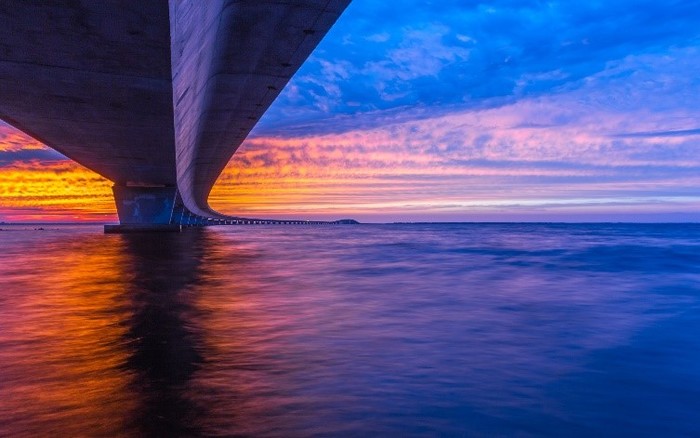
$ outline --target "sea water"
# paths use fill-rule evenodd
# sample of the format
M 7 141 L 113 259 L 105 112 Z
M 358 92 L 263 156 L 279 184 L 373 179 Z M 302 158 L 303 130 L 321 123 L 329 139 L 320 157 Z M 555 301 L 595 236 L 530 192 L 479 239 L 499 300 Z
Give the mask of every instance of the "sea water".
M 700 224 L 399 224 L 393 225 L 287 226 L 220 226 L 167 234 L 104 235 L 98 226 L 0 226 L 0 436 L 514 436 L 699 436 L 700 430 Z

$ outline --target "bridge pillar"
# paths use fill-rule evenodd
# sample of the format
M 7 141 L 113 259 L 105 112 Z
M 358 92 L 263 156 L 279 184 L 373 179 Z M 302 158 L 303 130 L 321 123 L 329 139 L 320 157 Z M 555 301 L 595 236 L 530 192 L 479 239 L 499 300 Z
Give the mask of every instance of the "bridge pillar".
M 180 231 L 181 225 L 174 223 L 173 218 L 177 189 L 173 187 L 137 187 L 114 185 L 113 192 L 120 223 L 119 225 L 105 225 L 105 233 L 113 233 L 143 231 Z

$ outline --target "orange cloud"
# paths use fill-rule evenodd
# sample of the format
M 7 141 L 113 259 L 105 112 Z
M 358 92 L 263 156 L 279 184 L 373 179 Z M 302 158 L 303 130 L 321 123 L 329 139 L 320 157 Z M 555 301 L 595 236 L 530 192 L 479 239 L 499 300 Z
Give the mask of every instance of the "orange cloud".
M 576 95 L 525 100 L 510 105 L 484 110 L 465 110 L 419 119 L 397 117 L 376 128 L 351 130 L 337 134 L 319 134 L 294 137 L 253 137 L 245 142 L 226 168 L 212 191 L 210 202 L 215 209 L 231 214 L 263 216 L 294 216 L 293 212 L 320 218 L 360 214 L 388 216 L 409 213 L 468 213 L 481 209 L 511 213 L 539 208 L 543 211 L 569 209 L 599 211 L 631 211 L 645 205 L 651 210 L 675 209 L 697 213 L 698 205 L 695 187 L 700 180 L 696 176 L 700 161 L 696 146 L 697 136 L 670 136 L 666 138 L 619 135 L 626 132 L 692 128 L 692 111 L 653 113 L 642 108 L 621 114 Z
M 23 150 L 38 150 L 49 149 L 40 142 L 30 137 L 22 132 L 7 125 L 0 121 L 0 152 L 13 152 Z
M 93 172 L 62 156 L 31 137 L 12 127 L 0 122 L 0 153 L 15 159 L 0 166 L 0 218 L 5 221 L 15 222 L 32 221 L 116 221 L 115 208 L 111 193 L 111 182 Z M 23 159 L 25 151 L 46 151 L 53 159 Z
M 48 163 L 35 162 L 23 162 L 0 168 L 0 213 L 5 221 L 116 221 L 115 208 L 111 193 L 111 182 L 69 160 Z

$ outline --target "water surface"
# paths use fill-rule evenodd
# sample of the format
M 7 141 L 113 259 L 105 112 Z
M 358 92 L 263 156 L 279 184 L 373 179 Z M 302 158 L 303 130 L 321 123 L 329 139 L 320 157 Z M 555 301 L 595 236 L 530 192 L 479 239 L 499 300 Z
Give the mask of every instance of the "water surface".
M 700 434 L 700 225 L 437 224 L 433 225 L 263 226 L 213 227 L 174 234 L 105 235 L 95 226 L 0 227 L 0 417 L 0 436 L 564 436 L 684 436 Z

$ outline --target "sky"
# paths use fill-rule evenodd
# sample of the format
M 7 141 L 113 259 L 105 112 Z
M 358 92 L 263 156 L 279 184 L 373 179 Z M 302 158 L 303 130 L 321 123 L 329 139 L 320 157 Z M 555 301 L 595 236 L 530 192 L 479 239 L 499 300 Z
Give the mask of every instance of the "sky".
M 700 1 L 592 0 L 587 2 L 504 0 L 474 1 L 404 0 L 400 2 L 354 0 L 235 154 L 211 192 L 210 203 L 217 211 L 240 216 L 311 219 L 353 218 L 367 222 L 420 221 L 700 221 Z M 0 221 L 116 221 L 110 182 L 0 121 Z

